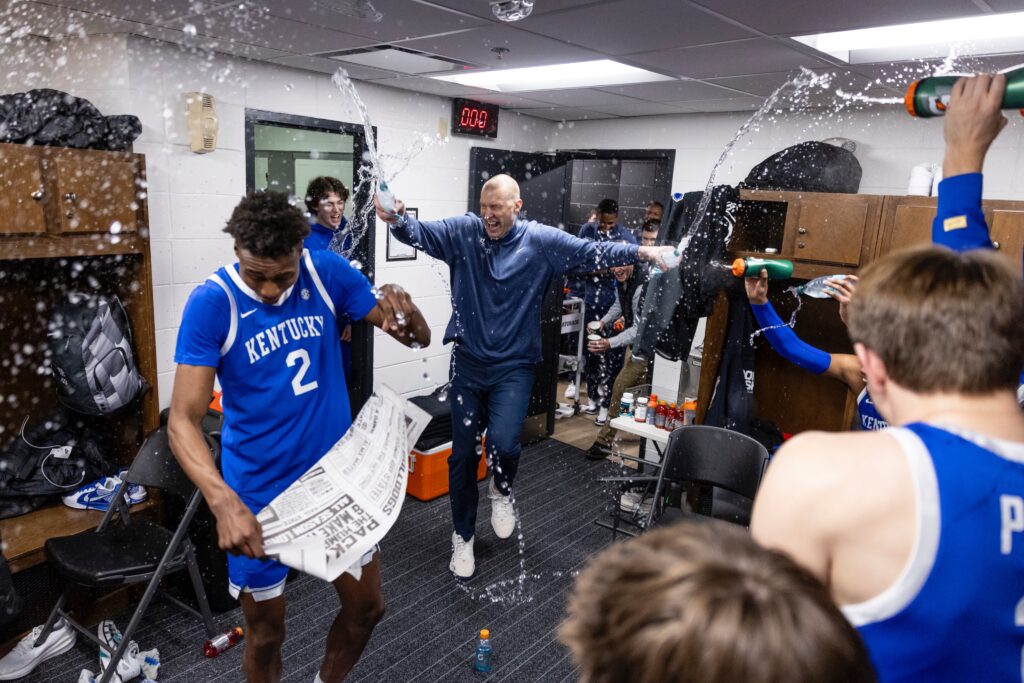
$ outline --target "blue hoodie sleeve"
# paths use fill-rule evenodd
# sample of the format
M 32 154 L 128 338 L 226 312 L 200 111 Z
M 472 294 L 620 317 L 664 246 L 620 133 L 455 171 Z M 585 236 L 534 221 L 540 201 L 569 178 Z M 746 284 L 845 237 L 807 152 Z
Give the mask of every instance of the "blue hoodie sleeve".
M 576 237 L 559 229 L 546 226 L 538 226 L 543 239 L 543 252 L 555 273 L 586 273 L 615 266 L 635 263 L 638 259 L 638 246 L 634 244 L 610 242 L 596 242 Z
M 478 225 L 480 219 L 472 213 L 449 218 L 439 221 L 421 221 L 406 214 L 404 221 L 389 227 L 393 236 L 400 241 L 424 252 L 430 256 L 451 263 L 455 256 L 455 242 L 459 235 L 464 235 Z
M 983 178 L 981 173 L 969 173 L 948 177 L 939 183 L 937 212 L 932 227 L 932 235 L 933 243 L 946 246 L 958 252 L 979 248 L 993 248 L 982 208 L 982 190 Z

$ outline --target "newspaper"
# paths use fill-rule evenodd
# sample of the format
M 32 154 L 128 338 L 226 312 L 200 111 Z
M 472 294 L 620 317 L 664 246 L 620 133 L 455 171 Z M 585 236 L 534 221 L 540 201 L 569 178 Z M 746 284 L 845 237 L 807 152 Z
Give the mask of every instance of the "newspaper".
M 383 387 L 370 397 L 347 432 L 316 464 L 260 511 L 257 518 L 262 527 L 265 554 L 288 566 L 329 581 L 347 571 L 358 579 L 361 573 L 360 559 L 380 541 L 396 521 L 405 497 L 410 449 L 430 421 L 430 415 L 389 388 Z

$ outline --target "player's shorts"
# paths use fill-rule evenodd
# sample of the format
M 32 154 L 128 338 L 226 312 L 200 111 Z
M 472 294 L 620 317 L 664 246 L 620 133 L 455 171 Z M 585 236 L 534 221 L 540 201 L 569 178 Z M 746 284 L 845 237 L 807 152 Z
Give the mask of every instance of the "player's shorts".
M 242 592 L 251 594 L 256 603 L 282 596 L 289 568 L 276 560 L 268 559 L 255 559 L 240 555 L 228 554 L 229 593 L 237 600 Z M 363 567 L 370 563 L 379 549 L 376 545 L 368 551 L 353 566 Z

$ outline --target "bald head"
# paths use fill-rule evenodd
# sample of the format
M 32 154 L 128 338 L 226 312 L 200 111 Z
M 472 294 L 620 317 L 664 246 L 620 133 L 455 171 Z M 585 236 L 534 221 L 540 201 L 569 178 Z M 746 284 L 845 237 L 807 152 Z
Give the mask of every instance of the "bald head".
M 505 174 L 499 174 L 488 180 L 481 189 L 480 202 L 480 214 L 487 237 L 493 240 L 500 240 L 511 230 L 522 206 L 522 202 L 518 183 L 511 177 Z
M 513 201 L 520 199 L 520 189 L 518 183 L 510 176 L 506 174 L 499 174 L 488 180 L 483 186 L 481 192 L 481 196 L 487 192 L 494 192 L 506 199 Z

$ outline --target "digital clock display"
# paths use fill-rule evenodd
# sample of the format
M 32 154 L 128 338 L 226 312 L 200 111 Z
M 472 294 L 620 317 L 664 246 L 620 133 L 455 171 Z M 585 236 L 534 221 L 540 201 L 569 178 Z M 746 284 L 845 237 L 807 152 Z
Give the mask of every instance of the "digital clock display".
M 456 134 L 495 138 L 497 137 L 499 112 L 498 106 L 464 99 L 455 99 L 453 103 L 452 122 L 452 131 Z

